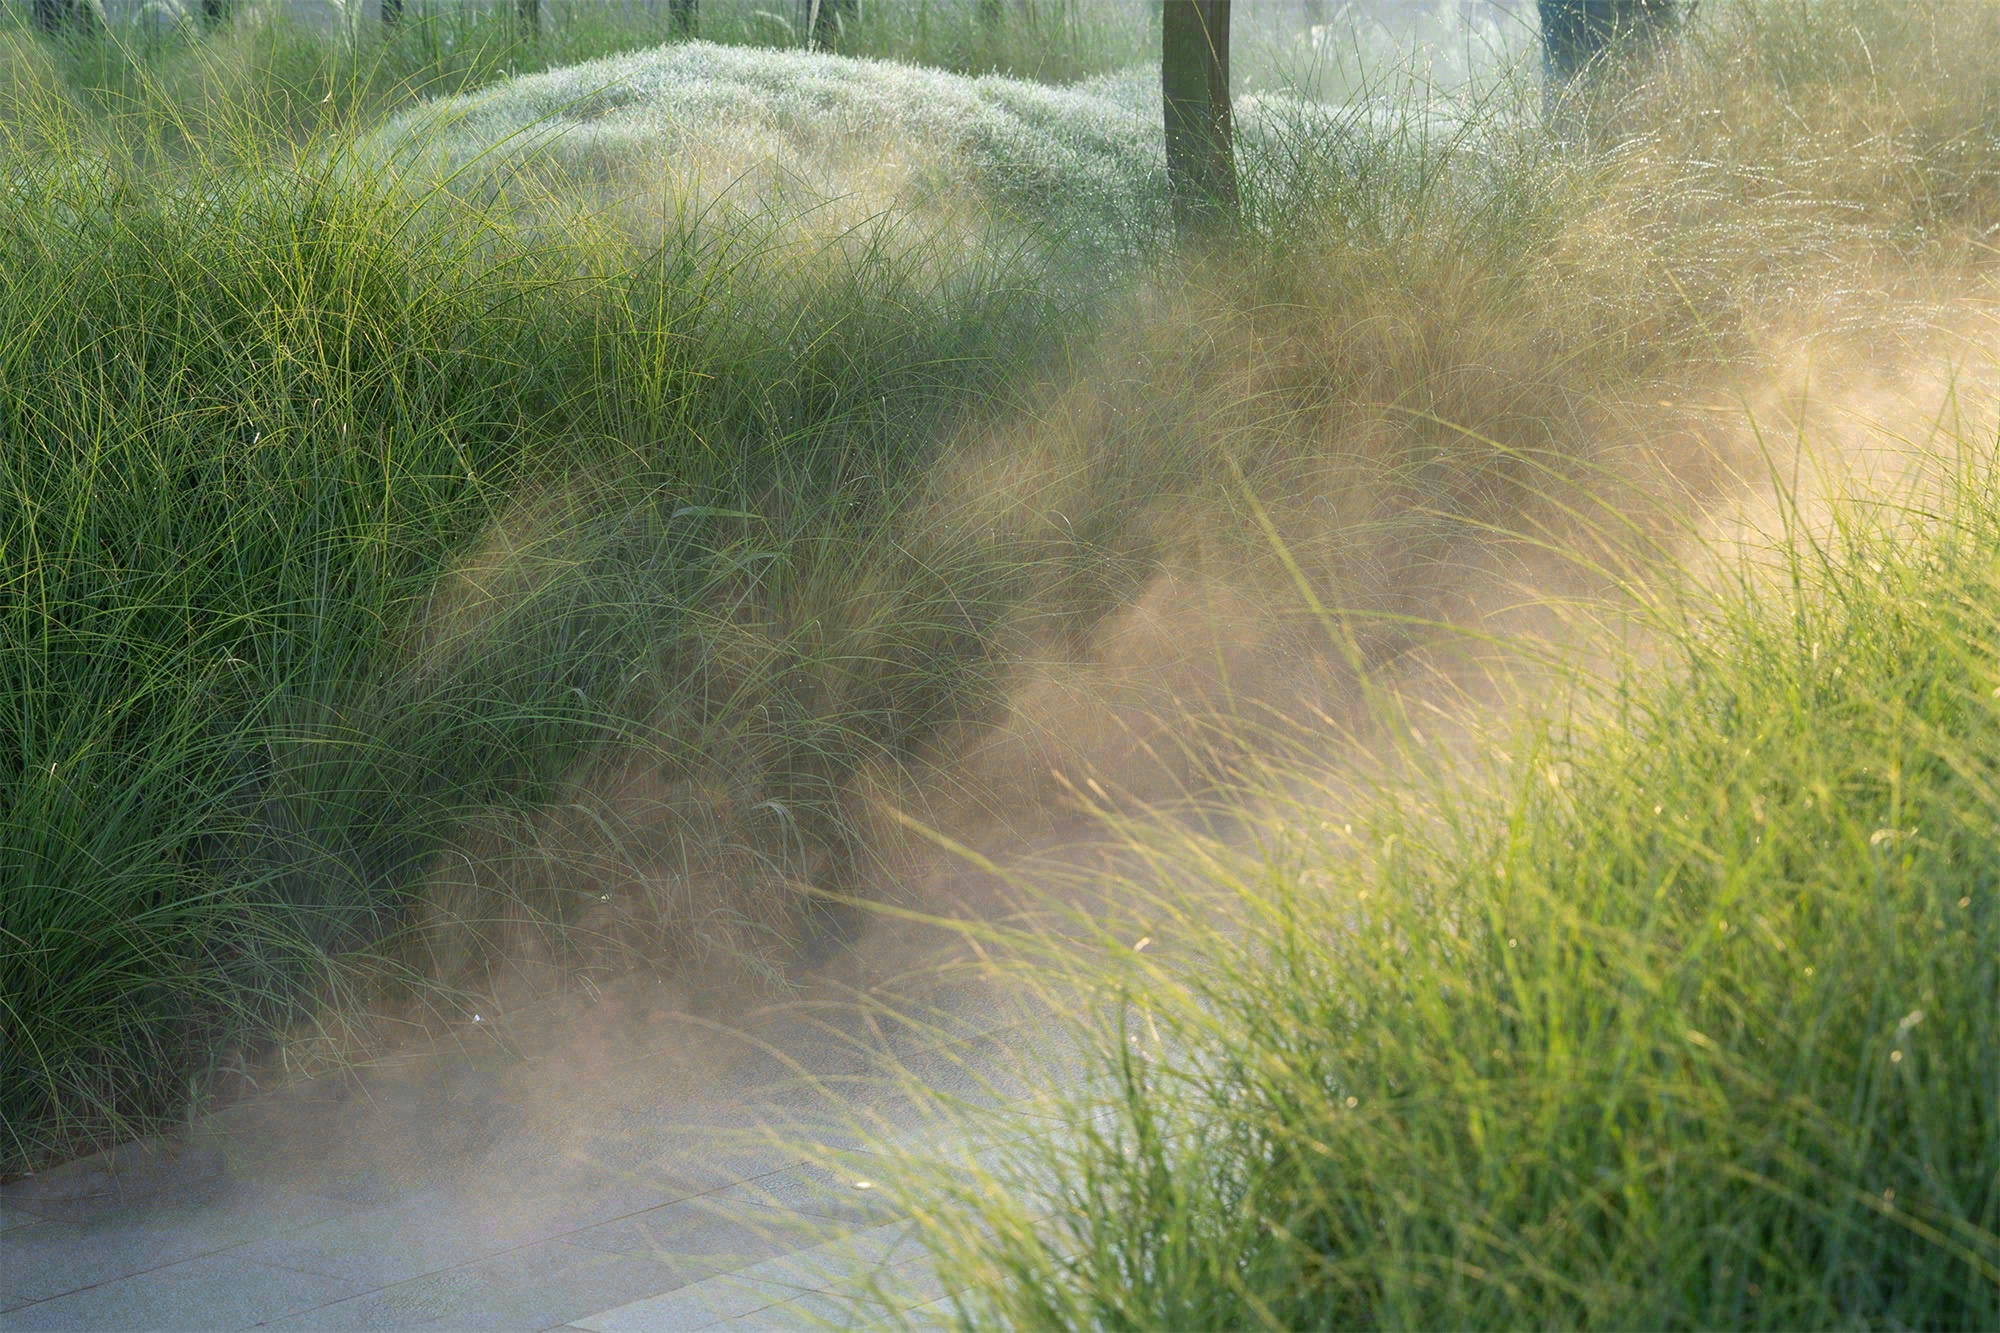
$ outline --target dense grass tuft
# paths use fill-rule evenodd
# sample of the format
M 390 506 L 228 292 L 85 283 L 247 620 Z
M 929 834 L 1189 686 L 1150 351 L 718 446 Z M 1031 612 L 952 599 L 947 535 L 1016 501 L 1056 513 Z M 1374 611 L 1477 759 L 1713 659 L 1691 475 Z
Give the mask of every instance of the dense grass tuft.
M 1061 994 L 1097 996 L 1082 1021 L 1086 1093 L 1061 1098 L 1066 1123 L 931 1205 L 931 1238 L 971 1323 L 1045 1327 L 1589 1326 L 1664 1327 L 1986 1326 L 2000 1316 L 1999 924 L 1994 645 L 2000 525 L 1988 458 L 1949 480 L 1947 503 L 1873 515 L 1847 504 L 1832 529 L 1762 559 L 1682 609 L 1663 661 L 1622 674 L 1583 719 L 1500 737 L 1480 779 L 1389 787 L 1370 798 L 1300 787 L 1261 806 L 1254 844 L 1147 839 L 1150 860 L 1197 873 L 1178 894 L 1135 882 L 1116 895 L 1125 932 L 1070 956 Z

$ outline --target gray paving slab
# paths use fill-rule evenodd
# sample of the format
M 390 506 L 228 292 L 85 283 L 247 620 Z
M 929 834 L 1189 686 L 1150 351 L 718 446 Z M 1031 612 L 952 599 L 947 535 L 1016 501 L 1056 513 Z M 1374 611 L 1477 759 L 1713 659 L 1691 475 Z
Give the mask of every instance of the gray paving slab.
M 712 1188 L 786 1165 L 802 1157 L 801 1143 L 837 1148 L 860 1147 L 866 1136 L 846 1100 L 858 1075 L 850 1073 L 835 1079 L 812 1081 L 797 1078 L 750 1088 L 725 1096 L 708 1096 L 673 1106 L 629 1109 L 593 1136 L 594 1145 L 610 1160 L 638 1149 L 652 1168 Z
M 352 1282 L 358 1290 L 376 1289 L 438 1270 L 479 1260 L 527 1242 L 530 1238 L 491 1227 L 484 1218 L 465 1218 L 443 1201 L 429 1196 L 419 1196 L 317 1226 L 244 1246 L 245 1258 Z
M 864 1148 L 885 1138 L 930 1140 L 961 1130 L 964 1110 L 1006 1107 L 1031 1111 L 1037 1088 L 1031 1065 L 1004 1044 L 987 1038 L 899 1056 L 891 1066 L 848 1082 L 838 1090 L 847 1098 L 851 1138 L 829 1139 L 830 1148 Z
M 363 1209 L 390 1204 L 410 1197 L 431 1186 L 433 1182 L 427 1177 L 393 1169 L 365 1168 L 330 1176 L 312 1185 L 320 1195 Z
M 916 1257 L 924 1252 L 922 1243 L 916 1224 L 907 1218 L 899 1218 L 894 1221 L 856 1231 L 839 1242 L 845 1250 L 872 1264 L 892 1264 Z
M 865 1070 L 870 1056 L 858 1037 L 847 1036 L 831 1021 L 815 1014 L 787 1017 L 746 1042 L 741 1056 L 714 1086 L 716 1091 L 736 1097 L 793 1083 Z
M 876 1267 L 836 1242 L 764 1260 L 740 1270 L 736 1276 L 754 1282 L 771 1282 L 805 1291 L 825 1291 L 834 1289 L 852 1281 L 860 1274 L 874 1271 Z
M 734 1333 L 796 1333 L 802 1330 L 874 1328 L 884 1324 L 892 1313 L 889 1308 L 864 1297 L 838 1295 L 822 1292 L 810 1292 L 722 1322 L 714 1327 Z
M 818 1243 L 829 1233 L 827 1220 L 709 1196 L 673 1203 L 567 1235 L 567 1243 L 601 1251 L 643 1257 L 678 1268 L 698 1269 L 702 1277 L 733 1271 Z
M 462 1060 L 425 1074 L 417 1070 L 379 1070 L 372 1079 L 325 1079 L 286 1088 L 258 1107 L 241 1108 L 232 1118 L 241 1124 L 217 1136 L 226 1146 L 233 1176 L 278 1183 L 363 1206 L 390 1203 L 486 1173 L 508 1144 L 520 1141 L 525 1127 L 523 1109 L 509 1101 L 497 1072 L 466 1065 Z
M 890 1163 L 885 1159 L 864 1160 L 866 1155 L 855 1155 L 864 1159 L 860 1164 L 846 1162 L 838 1169 L 809 1161 L 717 1191 L 717 1198 L 758 1204 L 827 1219 L 857 1227 L 887 1222 L 901 1215 L 901 1210 L 882 1192 L 879 1175 Z
M 450 1185 L 429 1189 L 382 1207 L 358 1212 L 336 1226 L 317 1227 L 253 1245 L 252 1258 L 387 1284 L 540 1241 L 551 1240 L 689 1196 L 695 1189 L 660 1173 L 620 1171 L 554 1154 L 543 1153 L 497 1163 L 495 1168 Z
M 790 1161 L 771 1161 L 761 1170 L 736 1171 L 737 1179 L 746 1179 L 796 1162 L 806 1154 L 796 1146 L 804 1143 L 817 1151 L 865 1151 L 872 1143 L 868 1120 L 834 1104 L 839 1090 L 801 1096 L 794 1100 L 771 1100 L 743 1107 L 751 1133 L 775 1140 L 773 1147 L 789 1150 Z M 742 1158 L 758 1157 L 754 1145 Z
M 206 1204 L 129 1210 L 84 1225 L 0 1217 L 0 1327 L 219 1327 L 248 1322 L 291 1328 L 675 1329 L 840 1326 L 875 1323 L 940 1295 L 912 1226 L 882 1188 L 895 1157 L 849 1149 L 891 1129 L 940 1147 L 939 1118 L 885 1108 L 922 1108 L 924 1083 L 971 1093 L 1010 1078 L 1017 1063 L 999 1034 L 967 1042 L 962 1025 L 912 1023 L 886 1039 L 875 1015 L 829 1011 L 765 1025 L 747 1056 L 719 1037 L 722 1065 L 708 1072 L 702 1052 L 653 1039 L 655 1050 L 623 1059 L 622 1032 L 587 1037 L 621 1056 L 593 1074 L 555 1055 L 522 1057 L 503 1069 L 393 1067 L 380 1087 L 327 1083 L 285 1093 L 217 1128 L 234 1179 Z
M 525 1239 L 556 1239 L 573 1232 L 703 1193 L 703 1189 L 665 1170 L 625 1170 L 579 1161 L 544 1157 L 530 1162 L 510 1161 L 456 1186 L 449 1192 L 461 1210 L 488 1218 L 488 1224 Z
M 769 1281 L 749 1282 L 734 1275 L 723 1275 L 573 1320 L 571 1326 L 594 1333 L 679 1333 L 708 1328 L 806 1295 L 801 1289 Z
M 31 1174 L 0 1187 L 0 1199 L 46 1221 L 87 1223 L 99 1217 L 142 1208 L 195 1206 L 219 1194 L 229 1183 L 224 1155 L 213 1147 L 148 1136 Z
M 680 1288 L 709 1274 L 677 1268 L 646 1259 L 550 1241 L 507 1252 L 477 1263 L 439 1271 L 273 1322 L 274 1329 L 467 1329 L 533 1333 L 614 1305 Z
M 1038 1088 L 1031 1061 L 1013 1048 L 1011 1041 L 990 1038 L 961 1042 L 911 1053 L 884 1080 L 899 1091 L 916 1091 L 929 1098 L 945 1097 L 989 1105 L 1018 1100 L 1032 1095 Z
M 594 1168 L 626 1178 L 638 1186 L 653 1188 L 663 1196 L 653 1201 L 658 1204 L 704 1195 L 796 1164 L 806 1156 L 806 1149 L 796 1142 L 788 1143 L 759 1131 L 752 1133 L 674 1133 L 671 1123 L 664 1120 L 653 1129 L 631 1124 L 612 1134 L 603 1134 L 578 1150 L 576 1158 Z
M 233 1184 L 198 1207 L 148 1210 L 115 1214 L 84 1224 L 41 1222 L 0 1231 L 0 1282 L 17 1301 L 38 1301 L 222 1251 L 264 1236 L 281 1236 L 352 1212 L 351 1205 L 315 1196 L 290 1194 L 262 1186 Z
M 844 1300 L 871 1322 L 890 1312 L 908 1309 L 944 1298 L 948 1290 L 910 1223 L 896 1223 L 859 1232 L 845 1238 L 757 1264 L 737 1275 L 749 1280 L 778 1282 Z
M 767 1259 L 742 1271 L 742 1276 L 756 1280 L 767 1279 L 810 1290 L 830 1290 L 866 1275 L 877 1273 L 923 1254 L 914 1225 L 906 1219 L 854 1231 L 824 1242 Z
M 240 1329 L 354 1294 L 356 1285 L 331 1278 L 265 1266 L 225 1253 L 193 1259 L 41 1301 L 0 1315 L 0 1327 L 10 1330 L 111 1330 L 126 1329 L 203 1330 Z
M 828 1074 L 870 1068 L 886 1053 L 925 1048 L 964 1034 L 942 1030 L 923 1018 L 902 1013 L 878 998 L 862 1002 L 852 1000 L 797 1007 L 770 1029 L 772 1044 L 784 1049 L 812 1051 L 814 1057 L 805 1064 L 813 1073 Z
M 635 1194 L 581 1192 L 578 1196 L 530 1190 L 517 1191 L 497 1181 L 489 1194 L 455 1189 L 432 1190 L 394 1203 L 249 1244 L 242 1253 L 253 1260 L 352 1281 L 368 1289 L 393 1285 L 428 1273 L 461 1266 L 639 1210 L 659 1200 L 642 1190 Z
M 950 1289 L 929 1257 L 925 1256 L 895 1265 L 886 1272 L 880 1282 L 870 1287 L 870 1293 L 886 1300 L 892 1309 L 911 1309 L 947 1300 Z
M 960 1326 L 957 1317 L 957 1307 L 948 1296 L 898 1313 L 897 1323 L 901 1329 L 924 1333 L 955 1329 Z

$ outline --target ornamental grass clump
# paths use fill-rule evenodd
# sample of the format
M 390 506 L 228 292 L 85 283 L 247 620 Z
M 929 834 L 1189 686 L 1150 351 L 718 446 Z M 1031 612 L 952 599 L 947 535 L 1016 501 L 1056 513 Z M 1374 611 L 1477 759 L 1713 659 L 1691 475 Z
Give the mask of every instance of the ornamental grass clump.
M 338 135 L 297 148 L 252 115 L 210 154 L 131 143 L 33 67 L 14 83 L 0 132 L 0 677 L 10 758 L 0 765 L 0 1173 L 188 1115 L 325 1004 L 365 1007 L 383 986 L 443 1012 L 482 955 L 443 942 L 440 920 L 476 935 L 499 909 L 409 911 L 462 827 L 482 829 L 560 797 L 566 775 L 607 747 L 687 744 L 686 727 L 655 727 L 663 696 L 723 709 L 747 685 L 741 672 L 689 672 L 688 646 L 769 596 L 772 564 L 808 560 L 816 533 L 869 530 L 898 477 L 919 466 L 947 424 L 1049 352 L 1117 271 L 1067 262 L 1026 217 L 1011 231 L 949 232 L 915 200 L 824 230 L 796 226 L 816 202 L 674 210 L 640 230 L 576 205 L 584 183 L 557 175 L 478 199 L 400 177 Z M 780 905 L 747 913 L 781 954 L 796 945 L 798 858 L 823 855 L 843 744 L 838 702 L 804 696 L 771 713 L 750 783 L 770 825 L 737 837 L 784 872 L 755 882 Z M 947 634 L 910 669 L 943 674 L 947 713 L 964 644 Z M 560 890 L 523 909 L 534 930 L 573 921 L 583 898 Z M 795 680 L 797 653 L 744 668 Z
M 1382 718 L 1406 776 L 1357 789 L 1350 775 L 1253 791 L 1233 812 L 1250 834 L 1211 839 L 1130 824 L 1132 860 L 1157 872 L 1111 888 L 1097 927 L 1065 947 L 1024 940 L 1035 991 L 1075 1021 L 1077 1064 L 1038 1110 L 1060 1122 L 933 1175 L 919 1215 L 960 1314 L 973 1325 L 1292 1328 L 1355 1325 L 1629 1327 L 1985 1326 L 2000 1316 L 2000 933 L 1995 626 L 2000 623 L 2000 522 L 1990 456 L 1944 442 L 1945 497 L 1872 512 L 1850 497 L 1831 522 L 1654 603 L 1652 651 L 1519 730 L 1485 729 L 1476 771 L 1434 769 L 1415 713 Z

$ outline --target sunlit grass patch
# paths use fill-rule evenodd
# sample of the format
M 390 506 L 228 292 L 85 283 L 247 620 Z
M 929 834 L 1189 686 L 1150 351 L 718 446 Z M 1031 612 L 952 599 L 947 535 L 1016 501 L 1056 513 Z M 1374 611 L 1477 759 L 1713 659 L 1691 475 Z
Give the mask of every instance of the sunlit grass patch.
M 1748 560 L 1727 552 L 1700 592 L 1652 579 L 1654 659 L 1567 686 L 1575 705 L 1479 730 L 1473 772 L 1418 769 L 1358 792 L 1349 772 L 1246 792 L 1237 834 L 1218 840 L 1131 825 L 1135 861 L 1161 873 L 1106 887 L 1101 928 L 1074 944 L 1026 944 L 1033 987 L 1073 1015 L 1087 1069 L 1044 1094 L 1057 1129 L 1001 1119 L 1020 1141 L 935 1178 L 916 1204 L 959 1314 L 970 1323 L 1045 1327 L 1596 1326 L 1985 1325 L 2000 1302 L 2000 1005 L 1994 643 L 2000 534 L 1989 455 L 1945 437 L 1903 509 L 1847 499 Z M 1429 753 L 1411 720 L 1389 717 L 1408 759 Z

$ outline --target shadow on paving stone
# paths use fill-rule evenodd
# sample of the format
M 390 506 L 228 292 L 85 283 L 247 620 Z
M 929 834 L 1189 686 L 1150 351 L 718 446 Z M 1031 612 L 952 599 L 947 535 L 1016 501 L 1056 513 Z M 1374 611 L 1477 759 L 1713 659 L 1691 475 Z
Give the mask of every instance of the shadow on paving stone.
M 224 1155 L 214 1148 L 185 1146 L 159 1137 L 135 1141 L 19 1179 L 0 1188 L 0 1203 L 47 1221 L 86 1223 L 117 1209 L 200 1203 L 216 1194 L 229 1179 Z

